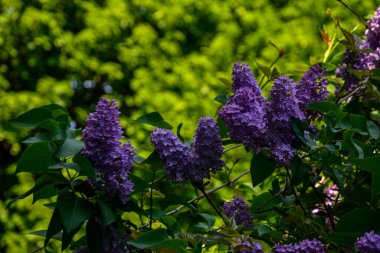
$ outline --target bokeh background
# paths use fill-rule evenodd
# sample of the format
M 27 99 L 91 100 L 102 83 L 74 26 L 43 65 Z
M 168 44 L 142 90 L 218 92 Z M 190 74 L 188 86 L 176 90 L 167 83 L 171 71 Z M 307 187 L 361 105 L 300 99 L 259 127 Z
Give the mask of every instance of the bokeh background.
M 43 246 L 43 238 L 27 234 L 32 231 L 46 228 L 52 212 L 40 203 L 32 205 L 31 197 L 19 201 L 9 209 L 5 208 L 7 201 L 31 188 L 35 179 L 29 174 L 22 173 L 15 175 L 15 162 L 26 145 L 20 143 L 30 132 L 8 124 L 6 121 L 31 108 L 51 103 L 57 103 L 68 108 L 74 124 L 79 128 L 84 127 L 86 115 L 92 111 L 101 96 L 115 99 L 121 104 L 122 122 L 126 137 L 139 151 L 139 155 L 146 156 L 151 150 L 149 135 L 153 128 L 139 123 L 134 120 L 148 112 L 158 111 L 173 127 L 183 123 L 181 134 L 187 139 L 191 139 L 199 117 L 208 115 L 215 116 L 219 103 L 213 99 L 219 94 L 229 94 L 224 80 L 231 80 L 231 66 L 237 61 L 242 61 L 250 65 L 259 80 L 262 76 L 257 64 L 269 65 L 278 58 L 280 48 L 286 53 L 276 64 L 279 72 L 296 78 L 312 64 L 322 62 L 327 46 L 321 34 L 328 34 L 330 38 L 339 33 L 328 12 L 341 20 L 342 26 L 349 30 L 356 29 L 361 35 L 364 28 L 352 14 L 336 0 L 223 0 L 160 0 L 67 0 L 0 0 L 0 252 L 31 252 Z M 346 0 L 360 15 L 367 17 L 374 12 L 378 4 L 378 0 Z M 235 156 L 231 161 L 244 160 L 236 166 L 238 172 L 247 168 L 242 149 L 230 155 Z M 221 193 L 226 199 L 235 191 L 247 192 L 244 187 L 250 188 L 248 177 L 245 183 Z

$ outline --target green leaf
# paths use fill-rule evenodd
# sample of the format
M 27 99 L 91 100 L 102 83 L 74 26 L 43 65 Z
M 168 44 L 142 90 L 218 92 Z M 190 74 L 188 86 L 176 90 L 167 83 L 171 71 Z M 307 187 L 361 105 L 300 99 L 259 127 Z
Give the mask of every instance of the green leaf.
M 85 220 L 89 219 L 93 211 L 93 207 L 91 203 L 86 200 L 81 198 L 77 198 L 73 193 L 66 191 L 62 191 L 57 200 L 57 207 L 65 230 L 68 234 L 82 225 Z
M 136 176 L 131 174 L 127 177 L 134 183 L 134 193 L 138 193 L 143 192 L 149 188 L 150 188 L 150 184 L 148 183 Z
M 224 103 L 225 105 L 228 99 L 227 95 L 223 94 L 220 94 L 218 95 L 213 99 L 218 102 L 219 102 L 224 105 Z
M 353 159 L 349 160 L 349 162 L 355 165 L 356 165 L 362 169 L 363 169 L 372 173 L 375 175 L 380 176 L 380 165 L 379 167 L 380 161 L 380 156 L 375 156 L 373 157 L 369 157 L 362 159 Z
M 267 66 L 265 66 L 259 63 L 257 63 L 259 69 L 263 72 L 266 77 L 270 78 L 271 76 L 271 68 Z
M 26 127 L 34 127 L 46 120 L 55 118 L 56 117 L 61 120 L 65 120 L 65 122 L 68 122 L 68 116 L 67 112 L 65 108 L 59 105 L 55 104 L 50 104 L 52 105 L 47 105 L 40 107 L 32 109 L 29 111 L 22 114 L 15 118 L 10 120 L 9 122 L 16 125 Z M 62 115 L 66 115 L 63 118 Z
M 206 213 L 200 213 L 199 215 L 206 221 L 208 228 L 212 228 L 214 226 L 215 222 L 215 218 L 212 216 Z
M 374 174 L 372 175 L 371 190 L 371 196 L 374 201 L 380 193 L 380 175 L 376 175 Z
M 363 207 L 365 208 L 360 208 L 354 209 L 347 213 L 341 216 L 336 226 L 336 230 L 334 231 L 341 232 L 359 232 L 363 233 L 372 230 L 377 230 L 380 226 L 380 210 L 374 210 L 368 207 Z
M 34 231 L 27 234 L 35 235 L 39 236 L 44 237 L 46 238 L 47 232 L 47 230 L 37 230 L 39 231 Z M 59 232 L 58 233 L 51 237 L 51 239 L 57 240 L 60 241 L 62 240 L 62 234 L 63 233 Z
M 57 208 L 55 208 L 53 214 L 49 223 L 48 229 L 46 233 L 46 236 L 44 244 L 45 248 L 48 244 L 50 239 L 55 235 L 60 232 L 63 228 L 63 226 L 62 221 Z
M 136 121 L 147 124 L 157 127 L 171 130 L 173 127 L 163 119 L 163 117 L 157 112 L 151 112 L 153 113 L 149 113 L 138 118 Z
M 80 152 L 84 145 L 83 141 L 72 139 L 66 139 L 62 145 L 58 150 L 56 154 L 56 157 L 67 157 L 72 156 Z
M 97 200 L 99 201 L 97 202 L 101 211 L 103 220 L 103 225 L 106 226 L 116 221 L 117 218 L 116 215 L 111 208 L 107 203 L 101 200 Z
M 21 156 L 16 169 L 16 173 L 23 172 L 39 172 L 46 171 L 49 165 L 52 160 L 52 156 L 54 152 L 54 150 L 51 145 L 47 142 L 42 142 L 38 143 L 35 143 L 28 146 Z
M 169 239 L 165 229 L 157 229 L 145 233 L 143 234 L 139 237 L 137 239 L 128 241 L 128 245 L 129 244 L 139 249 L 142 249 L 151 248 Z
M 87 247 L 90 253 L 100 253 L 101 249 L 102 249 L 103 239 L 103 229 L 101 225 L 96 221 L 94 216 L 91 216 L 86 226 Z
M 49 184 L 53 182 L 51 181 L 43 181 L 45 182 L 38 183 L 36 182 L 35 186 L 26 192 L 20 195 L 13 199 L 7 204 L 7 208 L 8 208 L 16 201 L 20 199 L 21 199 L 25 198 Z
M 177 135 L 179 139 L 183 142 L 185 142 L 185 141 L 182 135 L 181 134 L 181 129 L 183 125 L 181 122 L 177 127 Z
M 250 167 L 253 187 L 254 187 L 262 182 L 271 175 L 274 171 L 276 167 L 276 163 L 272 160 L 260 152 L 259 154 L 254 154 L 251 161 Z
M 165 229 L 157 229 L 145 233 L 143 234 L 138 238 L 137 239 L 128 241 L 128 245 L 129 244 L 139 249 L 169 249 L 165 252 L 170 252 L 169 250 L 175 250 L 172 252 L 185 252 L 186 250 L 187 244 L 185 240 L 177 239 L 169 239 Z
M 33 202 L 31 203 L 34 203 L 39 200 L 49 198 L 55 196 L 59 194 L 60 190 L 55 187 L 51 184 L 49 184 L 47 185 L 41 189 L 34 192 L 33 197 Z
M 379 137 L 379 128 L 376 124 L 371 121 L 367 121 L 367 124 L 366 122 L 368 133 L 370 134 L 371 138 L 376 139 L 380 138 Z
M 86 158 L 79 154 L 76 154 L 73 159 L 74 162 L 79 165 L 79 174 L 82 176 L 87 176 L 93 178 L 96 176 L 95 171 L 90 161 L 89 162 Z
M 328 101 L 324 101 L 320 102 L 312 103 L 308 105 L 308 109 L 317 111 L 322 112 L 331 112 L 338 111 L 339 109 L 339 108 L 335 103 Z

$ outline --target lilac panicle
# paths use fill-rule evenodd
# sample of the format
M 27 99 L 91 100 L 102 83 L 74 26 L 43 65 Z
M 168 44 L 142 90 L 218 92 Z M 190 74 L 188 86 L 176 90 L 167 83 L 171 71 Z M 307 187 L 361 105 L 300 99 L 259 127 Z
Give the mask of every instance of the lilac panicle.
M 361 237 L 356 239 L 355 246 L 361 253 L 379 253 L 380 251 L 380 235 L 376 233 L 373 231 L 369 232 L 367 232 Z
M 155 129 L 151 136 L 150 136 L 152 144 L 154 145 L 160 157 L 163 161 L 166 168 L 166 172 L 169 178 L 175 182 L 179 183 L 186 181 L 186 171 L 190 168 L 191 164 L 191 155 L 186 145 L 182 143 L 176 135 L 174 135 L 172 131 L 163 129 Z
M 175 182 L 180 183 L 188 179 L 194 182 L 201 182 L 205 179 L 210 179 L 210 172 L 214 173 L 221 169 L 224 165 L 224 162 L 220 159 L 223 153 L 222 142 L 219 133 L 219 129 L 214 120 L 210 117 L 200 118 L 194 139 L 190 148 L 183 144 L 176 135 L 175 136 L 171 130 L 155 129 L 151 136 L 151 140 L 164 164 L 167 170 L 168 177 Z
M 363 51 L 362 52 L 356 53 L 348 49 L 347 49 L 343 58 L 343 64 L 338 67 L 336 71 L 336 76 L 341 78 L 345 80 L 344 91 L 350 92 L 357 88 L 359 84 L 360 79 L 353 74 L 353 70 L 361 70 L 363 71 L 377 69 L 380 65 L 380 6 L 375 13 L 374 17 L 368 21 L 368 28 L 365 32 L 366 39 L 362 42 L 358 49 Z M 360 91 L 362 92 L 365 88 L 364 86 Z M 340 92 L 338 90 L 338 95 Z
M 123 132 L 118 117 L 120 113 L 118 104 L 113 100 L 109 100 L 102 98 L 98 103 L 95 111 L 88 116 L 86 121 L 87 125 L 83 131 L 84 150 L 83 151 L 84 156 L 92 162 L 98 175 L 104 180 L 104 187 L 107 193 L 114 198 L 116 196 L 124 205 L 128 200 L 128 196 L 133 190 L 133 183 L 127 178 L 133 165 L 133 157 L 135 150 L 129 142 L 121 145 L 120 140 L 123 136 Z
M 200 119 L 198 125 L 194 138 L 191 149 L 192 156 L 193 162 L 193 168 L 190 170 L 188 170 L 188 176 L 192 181 L 199 182 L 205 178 L 210 180 L 210 172 L 215 173 L 219 170 L 226 164 L 220 159 L 223 153 L 223 149 L 222 142 L 221 138 L 219 134 L 219 128 L 214 120 L 210 117 L 205 117 Z
M 243 143 L 247 150 L 252 150 L 259 152 L 263 145 L 264 141 L 263 137 L 266 131 L 265 112 L 267 105 L 267 100 L 262 95 L 261 90 L 248 65 L 240 63 L 236 63 L 233 68 L 233 85 L 232 89 L 234 93 L 228 100 L 227 104 L 219 111 L 219 115 L 223 120 L 227 126 L 230 138 L 235 141 Z
M 321 114 L 310 110 L 308 110 L 308 104 L 312 103 L 326 100 L 328 95 L 327 86 L 328 81 L 325 77 L 326 69 L 321 68 L 319 65 L 314 65 L 305 73 L 301 79 L 296 85 L 297 92 L 296 93 L 300 110 L 305 114 L 306 118 L 310 121 L 318 119 L 321 120 Z
M 257 81 L 254 76 L 248 65 L 238 62 L 239 63 L 235 63 L 232 69 L 232 80 L 233 82 L 232 87 L 232 91 L 234 92 L 239 89 L 245 87 L 247 87 L 253 90 L 253 91 L 257 97 L 261 95 L 261 90 L 259 86 Z
M 263 253 L 263 251 L 261 243 L 255 242 L 248 239 L 250 239 L 249 237 L 247 238 L 241 237 L 243 238 L 236 238 L 234 244 L 238 244 L 237 245 L 239 249 L 238 249 L 233 252 L 240 253 Z
M 112 156 L 116 147 L 121 146 L 119 141 L 123 136 L 122 129 L 118 117 L 120 113 L 118 104 L 113 100 L 109 100 L 102 98 L 98 103 L 95 111 L 88 116 L 86 120 L 86 126 L 83 131 L 83 140 L 85 145 L 82 153 L 93 163 L 97 172 L 104 172 L 109 170 L 107 165 L 112 164 L 114 159 Z
M 311 240 L 307 239 L 297 244 L 288 244 L 284 245 L 276 244 L 274 248 L 274 253 L 325 253 L 324 246 L 324 244 L 319 241 L 315 239 Z
M 249 210 L 249 206 L 248 205 L 244 200 L 244 199 L 240 197 L 234 196 L 232 201 L 224 203 L 223 210 L 225 214 L 229 219 L 233 219 L 238 226 L 244 226 L 248 229 L 253 227 L 253 217 Z
M 367 29 L 365 33 L 367 39 L 368 47 L 374 50 L 378 48 L 380 48 L 380 8 L 379 6 L 375 13 L 374 17 L 369 20 L 368 25 L 369 23 L 369 28 Z
M 305 119 L 304 113 L 300 109 L 298 105 L 299 102 L 296 95 L 296 89 L 293 80 L 285 76 L 281 76 L 275 80 L 270 93 L 270 102 L 267 117 L 269 127 L 268 128 L 267 135 L 269 150 L 272 156 L 276 161 L 278 163 L 282 165 L 287 165 L 294 156 L 294 150 L 291 148 L 294 141 L 294 137 L 291 131 L 291 122 L 292 118 L 301 120 Z

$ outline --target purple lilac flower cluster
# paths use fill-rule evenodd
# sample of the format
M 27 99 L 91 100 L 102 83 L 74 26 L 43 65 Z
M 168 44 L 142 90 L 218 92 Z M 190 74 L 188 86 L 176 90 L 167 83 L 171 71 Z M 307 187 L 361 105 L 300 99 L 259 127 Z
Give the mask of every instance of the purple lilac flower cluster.
M 164 164 L 167 170 L 168 177 L 175 182 L 180 183 L 186 180 L 190 180 L 197 183 L 201 183 L 205 179 L 210 179 L 211 175 L 210 174 L 218 171 L 224 166 L 224 162 L 220 159 L 223 153 L 222 142 L 219 133 L 219 129 L 212 117 L 204 117 L 199 120 L 198 126 L 191 147 L 187 147 L 186 144 L 182 143 L 176 135 L 172 131 L 163 129 L 155 129 L 151 136 L 151 140 Z
M 274 253 L 325 253 L 324 247 L 323 243 L 315 239 L 311 240 L 307 239 L 297 244 L 286 244 L 284 245 L 276 244 L 274 248 Z
M 116 101 L 103 98 L 98 103 L 95 111 L 88 116 L 86 121 L 87 125 L 83 131 L 84 150 L 83 151 L 84 156 L 92 162 L 98 175 L 104 180 L 104 188 L 109 195 L 113 197 L 118 197 L 123 204 L 127 203 L 129 194 L 133 191 L 133 183 L 127 178 L 133 165 L 133 157 L 135 150 L 129 142 L 121 145 L 120 140 L 123 136 L 123 132 L 118 117 L 120 113 L 118 105 Z
M 380 235 L 376 233 L 373 231 L 369 232 L 367 232 L 361 237 L 357 239 L 355 243 L 355 247 L 362 253 L 379 253 L 380 251 Z
M 251 238 L 246 238 L 242 237 L 244 238 L 236 238 L 234 242 L 233 241 L 234 248 L 239 248 L 234 250 L 234 252 L 239 253 L 263 253 L 263 251 L 261 243 L 256 242 L 249 240 Z
M 359 84 L 360 80 L 358 77 L 353 74 L 353 70 L 359 70 L 363 71 L 377 69 L 380 65 L 380 6 L 375 13 L 374 17 L 368 21 L 368 28 L 365 32 L 366 39 L 362 41 L 359 47 L 360 53 L 356 53 L 349 49 L 347 49 L 344 55 L 343 60 L 343 64 L 338 67 L 336 71 L 336 76 L 341 78 L 345 80 L 344 90 L 350 92 L 357 88 Z
M 321 116 L 308 110 L 306 106 L 310 103 L 326 100 L 328 93 L 326 88 L 328 79 L 324 78 L 325 70 L 316 65 L 306 72 L 302 78 L 296 85 L 292 79 L 282 76 L 276 79 L 270 93 L 270 103 L 262 95 L 261 89 L 247 64 L 237 63 L 233 66 L 232 76 L 233 84 L 232 88 L 233 94 L 219 112 L 219 116 L 223 119 L 228 129 L 230 138 L 235 141 L 243 143 L 247 151 L 252 150 L 256 152 L 266 149 L 270 152 L 272 157 L 281 165 L 287 165 L 294 156 L 294 151 L 292 147 L 295 138 L 291 132 L 291 119 L 294 118 L 302 120 L 306 119 L 311 120 L 319 120 Z
M 253 227 L 253 217 L 249 210 L 249 206 L 248 205 L 244 200 L 244 199 L 240 197 L 234 196 L 232 201 L 224 203 L 223 210 L 225 214 L 228 218 L 233 220 L 236 224 L 238 226 L 243 226 L 249 229 Z

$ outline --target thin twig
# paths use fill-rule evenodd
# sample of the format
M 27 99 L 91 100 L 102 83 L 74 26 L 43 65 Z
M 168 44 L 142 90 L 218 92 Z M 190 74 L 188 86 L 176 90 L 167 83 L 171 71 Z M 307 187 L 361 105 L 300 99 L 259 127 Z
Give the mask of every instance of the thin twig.
M 356 93 L 365 87 L 367 86 L 364 85 L 362 85 L 356 88 L 352 91 L 338 100 L 337 104 L 339 105 L 340 104 L 344 101 L 347 100 L 355 95 L 355 93 Z
M 216 212 L 222 219 L 224 222 L 224 218 L 219 209 L 217 208 L 209 197 L 207 193 L 205 192 L 204 187 L 200 187 L 199 189 L 203 194 L 209 203 L 213 208 Z
M 355 10 L 344 2 L 342 1 L 344 0 L 336 0 L 339 2 L 345 7 L 353 13 L 365 26 L 367 28 L 369 27 L 368 23 L 364 20 L 362 16 L 358 14 Z
M 291 189 L 295 197 L 296 201 L 299 205 L 303 211 L 304 214 L 307 218 L 308 216 L 308 215 L 305 209 L 296 192 L 295 187 L 292 181 L 291 175 L 288 167 L 286 165 L 285 167 L 289 181 L 291 185 Z
M 225 153 L 231 150 L 239 147 L 243 145 L 244 144 L 238 144 L 236 145 L 235 145 L 231 147 L 227 148 L 223 150 L 223 153 Z
M 150 215 L 149 226 L 151 230 L 152 228 L 152 224 L 153 208 L 153 185 L 155 177 L 156 172 L 154 171 L 153 173 L 151 186 L 150 189 L 151 190 L 150 193 Z
M 250 170 L 248 170 L 244 172 L 231 180 L 217 187 L 210 190 L 206 191 L 206 194 L 211 194 L 223 188 L 228 185 L 230 185 L 234 183 L 239 179 L 244 176 L 250 173 Z M 176 208 L 166 213 L 166 215 L 170 215 L 177 212 L 183 208 L 184 207 L 186 206 L 182 205 L 181 205 Z M 188 201 L 187 203 L 190 204 L 200 199 L 201 199 L 206 196 L 203 194 L 201 194 L 196 197 Z

